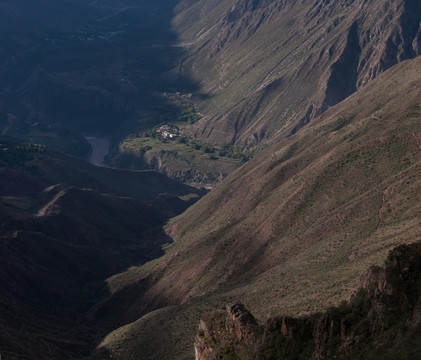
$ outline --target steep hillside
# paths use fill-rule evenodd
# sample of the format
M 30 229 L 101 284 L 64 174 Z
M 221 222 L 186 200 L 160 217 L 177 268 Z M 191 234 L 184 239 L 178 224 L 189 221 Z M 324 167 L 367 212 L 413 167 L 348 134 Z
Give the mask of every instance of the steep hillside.
M 152 172 L 133 172 L 94 167 L 82 161 L 50 151 L 39 145 L 24 144 L 1 137 L 0 144 L 0 319 L 2 326 L 0 333 L 0 343 L 1 355 L 7 359 L 56 359 L 79 358 L 88 354 L 97 341 L 96 334 L 86 323 L 83 315 L 108 292 L 103 282 L 106 278 L 131 266 L 142 264 L 162 254 L 162 244 L 170 241 L 161 228 L 168 218 L 180 213 L 200 197 L 200 192 Z
M 201 112 L 205 115 L 202 120 L 190 127 L 188 134 L 209 141 L 252 147 L 260 143 L 284 137 L 292 133 L 330 107 L 341 101 L 386 69 L 403 60 L 415 57 L 421 50 L 420 24 L 421 16 L 421 6 L 417 0 L 352 0 L 330 1 L 309 0 L 299 1 L 233 0 L 203 0 L 194 2 L 183 0 L 176 7 L 177 14 L 173 22 L 174 29 L 179 33 L 181 44 L 188 49 L 189 56 L 184 59 L 180 70 L 200 85 L 198 100 Z
M 260 319 L 270 314 L 301 315 L 318 311 L 348 298 L 358 286 L 358 277 L 370 265 L 381 264 L 390 249 L 400 244 L 420 240 L 421 112 L 421 57 L 394 67 L 318 118 L 296 134 L 263 151 L 221 183 L 211 192 L 179 217 L 171 220 L 165 231 L 176 241 L 166 248 L 166 255 L 142 267 L 134 268 L 108 279 L 111 296 L 91 315 L 105 328 L 119 323 L 123 326 L 106 336 L 100 347 L 115 358 L 135 359 L 142 355 L 151 359 L 190 359 L 193 355 L 191 341 L 200 313 L 237 299 Z

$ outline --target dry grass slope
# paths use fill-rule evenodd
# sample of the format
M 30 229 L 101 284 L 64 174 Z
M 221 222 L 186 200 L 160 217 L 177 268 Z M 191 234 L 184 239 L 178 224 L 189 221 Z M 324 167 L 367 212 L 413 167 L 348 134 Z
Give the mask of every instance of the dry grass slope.
M 421 239 L 420 206 L 421 176 L 421 57 L 397 65 L 361 89 L 345 101 L 330 109 L 301 131 L 262 152 L 219 184 L 215 189 L 180 216 L 171 220 L 166 229 L 176 242 L 166 248 L 166 255 L 141 267 L 132 268 L 107 280 L 112 297 L 104 300 L 103 305 L 125 319 L 122 327 L 109 334 L 101 345 L 116 358 L 133 359 L 148 353 L 147 359 L 192 359 L 192 341 L 198 318 L 203 311 L 216 308 L 234 299 L 240 300 L 258 317 L 283 314 L 300 315 L 318 311 L 348 298 L 356 290 L 359 275 L 371 264 L 381 264 L 390 249 L 400 244 L 413 242 Z M 105 323 L 116 320 L 111 316 Z

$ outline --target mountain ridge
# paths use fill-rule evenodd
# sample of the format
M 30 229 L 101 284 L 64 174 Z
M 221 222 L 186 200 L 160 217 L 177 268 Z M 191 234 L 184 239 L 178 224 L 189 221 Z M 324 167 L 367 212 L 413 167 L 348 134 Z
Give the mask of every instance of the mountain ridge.
M 289 135 L 319 115 L 329 107 L 336 104 L 388 68 L 402 60 L 419 55 L 421 9 L 417 1 L 407 0 L 397 2 L 356 1 L 322 2 L 314 1 L 292 2 L 273 2 L 241 0 L 228 2 L 215 0 L 195 3 L 189 8 L 179 6 L 174 22 L 175 29 L 179 28 L 180 39 L 196 39 L 189 51 L 190 55 L 184 59 L 182 69 L 200 84 L 205 99 L 199 102 L 201 110 L 206 116 L 196 124 L 192 125 L 187 133 L 197 138 L 249 147 L 276 140 Z M 195 9 L 205 9 L 209 7 L 209 11 L 195 21 L 185 19 Z

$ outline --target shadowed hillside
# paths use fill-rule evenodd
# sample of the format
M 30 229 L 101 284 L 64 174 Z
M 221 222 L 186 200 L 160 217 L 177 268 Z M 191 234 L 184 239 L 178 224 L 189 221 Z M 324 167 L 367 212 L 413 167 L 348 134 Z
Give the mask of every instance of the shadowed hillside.
M 14 2 L 6 0 L 0 4 L 0 19 L 4 20 L 0 26 L 5 35 L 0 42 L 0 133 L 25 141 L 45 144 L 57 150 L 85 158 L 91 148 L 81 133 L 106 134 L 117 143 L 133 132 L 148 129 L 164 121 L 168 121 L 177 116 L 177 109 L 168 105 L 161 93 L 166 91 L 175 92 L 181 89 L 191 89 L 193 85 L 172 71 L 184 49 L 174 46 L 176 36 L 169 27 L 175 2 L 163 0 L 154 1 L 138 0 L 105 1 L 43 0 L 35 5 L 33 1 L 19 0 Z
M 1 356 L 7 359 L 55 359 L 79 358 L 88 354 L 97 341 L 97 335 L 88 325 L 83 315 L 108 292 L 103 283 L 104 279 L 133 265 L 142 264 L 162 254 L 162 245 L 172 240 L 161 229 L 168 218 L 180 213 L 200 197 L 201 192 L 151 172 L 134 172 L 95 167 L 79 160 L 47 150 L 44 146 L 20 143 L 4 138 L 0 138 L 0 294 L 0 319 L 2 326 L 0 333 Z

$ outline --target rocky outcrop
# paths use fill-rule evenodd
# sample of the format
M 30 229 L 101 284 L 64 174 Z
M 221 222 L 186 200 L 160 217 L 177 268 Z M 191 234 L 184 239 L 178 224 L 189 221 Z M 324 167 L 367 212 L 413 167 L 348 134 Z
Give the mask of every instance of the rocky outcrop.
M 337 307 L 331 308 L 322 314 L 296 319 L 288 317 L 269 318 L 264 325 L 257 325 L 252 315 L 240 304 L 228 305 L 226 311 L 220 311 L 206 317 L 200 324 L 195 343 L 196 360 L 231 359 L 250 359 L 299 358 L 315 360 L 340 359 L 377 359 L 380 352 L 383 359 L 412 359 L 419 358 L 421 346 L 418 340 L 421 333 L 421 242 L 406 246 L 400 246 L 392 251 L 382 267 L 370 267 L 361 278 L 361 289 L 351 298 L 350 302 L 343 302 Z
M 244 306 L 240 303 L 236 303 L 228 304 L 225 311 L 221 310 L 214 313 L 210 314 L 200 321 L 198 332 L 195 341 L 195 352 L 196 360 L 219 359 L 224 356 L 236 353 L 235 345 L 240 343 L 243 348 L 254 345 L 256 338 L 257 323 L 252 314 L 246 310 Z

